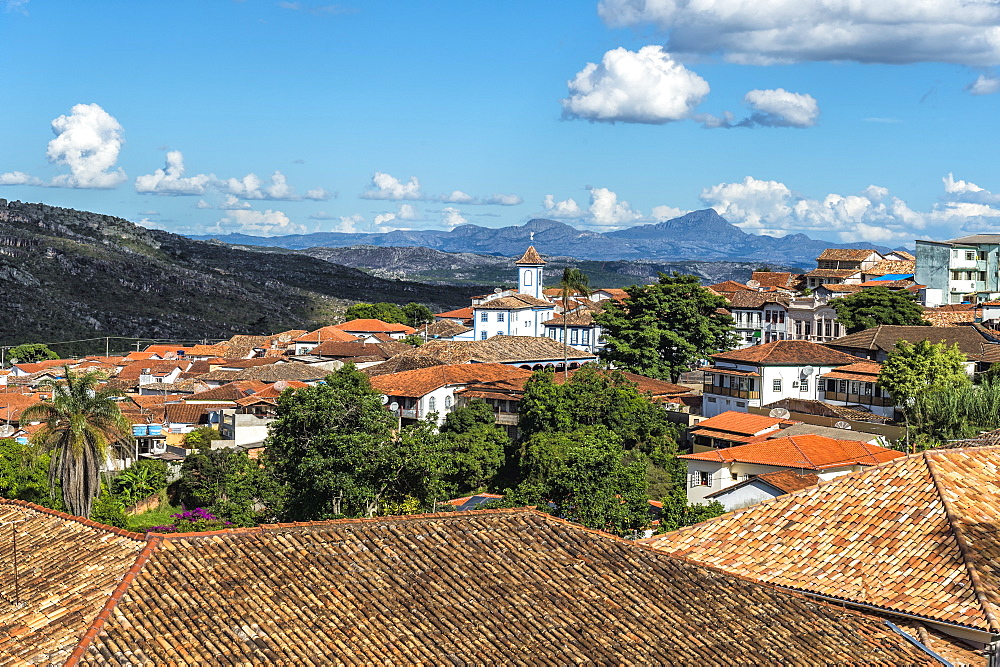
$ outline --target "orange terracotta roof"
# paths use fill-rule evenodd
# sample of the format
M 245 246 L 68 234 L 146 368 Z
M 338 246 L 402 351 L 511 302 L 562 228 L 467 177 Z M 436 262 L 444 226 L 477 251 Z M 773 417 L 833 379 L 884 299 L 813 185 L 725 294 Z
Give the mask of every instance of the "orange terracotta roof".
M 345 332 L 366 333 L 401 333 L 410 334 L 415 332 L 415 329 L 406 325 L 398 323 L 389 323 L 376 319 L 356 319 L 341 324 L 335 325 L 334 328 Z
M 881 371 L 881 365 L 873 362 L 859 362 L 840 367 L 830 372 L 824 374 L 819 377 L 826 379 L 837 379 L 856 380 L 868 382 L 875 382 Z
M 1000 447 L 930 450 L 845 476 L 689 527 L 644 542 L 674 555 L 785 588 L 993 633 L 1000 633 L 1000 535 L 995 528 L 1000 522 Z
M 795 274 L 788 272 L 776 272 L 754 271 L 750 279 L 756 281 L 764 288 L 776 287 L 781 288 L 789 288 L 795 285 Z
M 873 275 L 911 274 L 915 272 L 916 264 L 915 260 L 883 260 L 878 262 L 869 269 L 864 270 L 864 274 Z
M 815 269 L 805 274 L 806 277 L 823 278 L 836 278 L 845 279 L 861 273 L 861 269 Z
M 816 289 L 822 289 L 836 293 L 856 293 L 862 291 L 864 289 L 861 285 L 855 284 L 824 284 L 817 287 Z
M 754 291 L 746 285 L 732 280 L 728 280 L 720 283 L 708 286 L 711 289 L 718 292 Z
M 389 396 L 420 397 L 442 386 L 490 383 L 499 381 L 526 380 L 533 372 L 497 363 L 477 363 L 475 364 L 458 364 L 442 365 L 391 374 L 381 375 L 371 378 L 372 387 L 383 394 Z
M 473 317 L 473 307 L 466 307 L 464 308 L 458 309 L 437 314 L 434 316 L 437 318 L 456 319 L 467 320 Z
M 718 353 L 711 355 L 713 359 L 765 365 L 807 365 L 830 366 L 846 365 L 858 361 L 857 357 L 808 341 L 780 340 L 739 350 Z
M 516 260 L 514 264 L 521 265 L 543 265 L 547 263 L 542 258 L 533 245 L 527 249 L 520 259 Z
M 240 381 L 231 382 L 216 388 L 186 396 L 184 401 L 232 402 L 266 388 L 267 383 L 256 380 L 238 380 Z
M 347 342 L 359 340 L 358 337 L 341 330 L 334 326 L 325 326 L 294 339 L 294 343 L 315 343 L 331 341 Z
M 124 359 L 126 361 L 135 361 L 146 360 L 150 359 L 155 356 L 161 356 L 153 352 L 132 352 L 125 356 Z
M 169 354 L 175 354 L 179 352 L 186 354 L 190 348 L 188 348 L 178 344 L 173 345 L 169 344 L 154 344 L 146 347 L 142 352 L 157 354 L 161 356 Z
M 855 465 L 874 465 L 903 456 L 901 452 L 853 440 L 842 440 L 807 434 L 795 436 L 774 438 L 769 440 L 705 452 L 678 456 L 684 460 L 728 463 L 744 463 L 816 470 Z
M 727 411 L 698 423 L 690 428 L 695 433 L 704 429 L 709 430 L 721 431 L 748 436 L 753 436 L 772 431 L 776 427 L 798 423 L 792 420 L 783 419 L 743 412 Z

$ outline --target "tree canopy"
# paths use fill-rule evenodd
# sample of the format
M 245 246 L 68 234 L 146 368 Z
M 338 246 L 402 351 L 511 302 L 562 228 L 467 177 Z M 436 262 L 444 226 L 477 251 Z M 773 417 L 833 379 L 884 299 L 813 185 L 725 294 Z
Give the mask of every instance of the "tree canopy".
M 433 320 L 434 314 L 427 306 L 415 302 L 411 302 L 401 307 L 397 304 L 385 302 L 377 303 L 359 303 L 351 305 L 345 312 L 345 317 L 348 321 L 356 319 L 377 319 L 389 323 L 401 323 L 414 327 L 418 327 Z
M 503 428 L 496 424 L 493 409 L 482 400 L 474 400 L 466 406 L 460 407 L 449 413 L 440 429 L 443 444 L 441 456 L 443 464 L 440 475 L 449 486 L 445 495 L 459 495 L 483 490 L 494 480 L 502 465 L 510 440 Z
M 905 408 L 919 395 L 940 390 L 947 387 L 969 384 L 971 380 L 965 370 L 966 358 L 956 345 L 950 347 L 943 343 L 932 343 L 926 340 L 920 341 L 915 344 L 900 340 L 888 355 L 879 375 L 878 384 L 891 394 L 896 404 Z
M 428 485 L 440 463 L 440 441 L 426 424 L 397 430 L 397 419 L 383 407 L 380 394 L 372 389 L 367 377 L 350 363 L 326 377 L 324 383 L 283 393 L 278 399 L 277 416 L 266 441 L 265 466 L 279 484 L 283 499 L 278 515 L 287 520 L 309 520 L 339 517 L 376 516 L 388 505 L 401 503 L 407 498 L 434 493 Z
M 922 326 L 931 324 L 923 319 L 922 308 L 916 301 L 917 296 L 901 290 L 890 290 L 884 287 L 871 287 L 845 297 L 830 300 L 829 305 L 834 308 L 838 320 L 849 334 L 882 325 Z
M 661 274 L 658 282 L 651 285 L 639 286 L 634 285 L 626 289 L 629 296 L 622 302 L 610 302 L 603 312 L 596 315 L 595 320 L 602 328 L 607 345 L 601 353 L 602 357 L 620 369 L 676 382 L 681 373 L 692 368 L 697 361 L 715 352 L 731 349 L 736 344 L 732 318 L 718 310 L 726 307 L 726 300 L 702 287 L 697 276 L 675 273 L 671 275 Z
M 185 457 L 177 487 L 181 504 L 189 508 L 203 508 L 212 514 L 239 526 L 254 526 L 260 519 L 271 518 L 271 512 L 266 513 L 259 508 L 275 504 L 277 490 L 271 477 L 266 474 L 259 462 L 250 458 L 245 450 L 238 448 L 225 448 L 213 450 L 206 447 Z
M 35 456 L 31 445 L 20 443 L 13 439 L 0 438 L 0 497 L 24 500 L 44 505 L 52 505 L 52 499 L 47 474 L 50 459 L 48 455 Z
M 46 360 L 54 360 L 60 357 L 44 344 L 38 343 L 25 343 L 12 348 L 7 353 L 7 358 L 11 360 L 15 359 L 19 362 L 24 363 L 34 363 Z

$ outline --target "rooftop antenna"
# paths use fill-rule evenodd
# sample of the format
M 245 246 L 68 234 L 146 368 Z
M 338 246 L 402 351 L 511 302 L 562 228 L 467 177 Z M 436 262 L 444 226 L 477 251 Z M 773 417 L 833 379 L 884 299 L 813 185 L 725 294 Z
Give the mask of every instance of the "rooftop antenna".
M 27 522 L 28 518 L 24 518 L 0 523 L 0 528 L 7 526 L 11 526 L 12 536 L 13 574 L 13 605 L 19 608 L 22 606 L 19 595 L 20 591 L 19 582 L 19 567 L 17 545 L 17 524 Z

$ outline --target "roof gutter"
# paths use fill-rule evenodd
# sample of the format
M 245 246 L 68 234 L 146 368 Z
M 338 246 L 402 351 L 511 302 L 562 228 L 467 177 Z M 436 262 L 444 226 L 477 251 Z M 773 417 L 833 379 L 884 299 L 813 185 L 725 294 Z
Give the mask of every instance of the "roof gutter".
M 886 625 L 893 631 L 909 642 L 915 647 L 937 660 L 947 667 L 953 667 L 952 664 L 900 628 L 888 620 L 885 620 Z

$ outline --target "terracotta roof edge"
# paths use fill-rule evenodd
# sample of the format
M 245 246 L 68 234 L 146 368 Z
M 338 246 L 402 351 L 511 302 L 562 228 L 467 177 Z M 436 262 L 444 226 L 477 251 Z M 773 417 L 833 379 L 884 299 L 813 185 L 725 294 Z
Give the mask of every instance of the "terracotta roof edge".
M 133 564 L 125 574 L 114 591 L 109 597 L 104 606 L 83 635 L 63 667 L 76 667 L 83 658 L 92 642 L 101 632 L 120 600 L 162 541 L 161 536 L 153 536 L 146 541 L 145 547 L 141 550 Z
M 84 517 L 74 515 L 42 506 L 28 501 L 13 499 L 0 498 L 0 505 L 13 505 L 23 507 L 54 516 L 59 518 L 73 521 L 90 527 L 99 529 L 124 537 L 138 541 L 145 541 L 146 537 L 142 534 L 129 531 L 116 527 L 96 522 Z
M 993 609 L 993 604 L 989 602 L 984 593 L 984 586 L 978 571 L 972 559 L 970 544 L 944 491 L 944 487 L 932 463 L 932 457 L 921 453 L 923 459 L 931 478 L 938 496 L 943 506 L 948 523 L 952 530 L 964 565 L 969 575 L 972 585 L 973 591 L 987 621 L 991 632 L 996 633 L 1000 632 L 1000 624 Z

